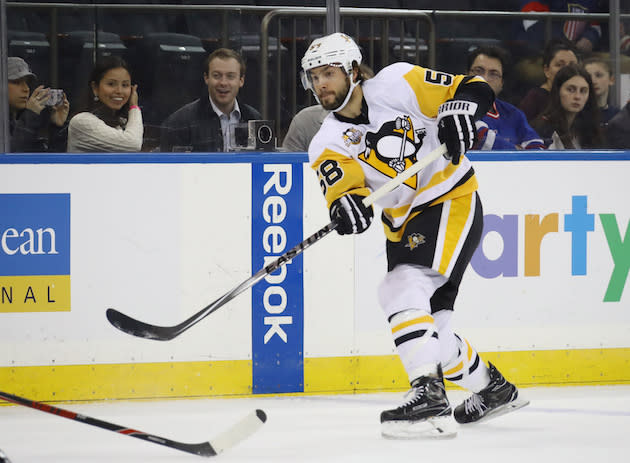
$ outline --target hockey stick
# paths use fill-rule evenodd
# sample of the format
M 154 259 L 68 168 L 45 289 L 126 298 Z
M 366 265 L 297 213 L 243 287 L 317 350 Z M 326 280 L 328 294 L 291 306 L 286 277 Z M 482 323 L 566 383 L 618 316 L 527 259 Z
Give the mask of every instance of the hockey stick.
M 249 278 L 181 323 L 173 326 L 156 326 L 132 318 L 112 308 L 107 309 L 106 316 L 112 325 L 122 331 L 137 337 L 164 341 L 171 340 L 194 325 L 249 288 L 253 286 L 266 276 L 272 273 L 298 255 L 306 249 L 323 238 L 336 228 L 336 224 L 331 222 L 282 255 L 276 260 L 260 270 Z M 404 171 L 390 180 L 364 199 L 363 203 L 367 206 L 371 205 L 419 172 L 446 152 L 446 146 L 443 144 Z
M 266 420 L 266 414 L 261 410 L 255 410 L 210 441 L 194 444 L 182 443 L 108 422 L 42 403 L 0 391 L 0 398 L 6 401 L 21 405 L 83 423 L 122 434 L 196 455 L 207 457 L 215 456 L 246 438 L 259 429 Z

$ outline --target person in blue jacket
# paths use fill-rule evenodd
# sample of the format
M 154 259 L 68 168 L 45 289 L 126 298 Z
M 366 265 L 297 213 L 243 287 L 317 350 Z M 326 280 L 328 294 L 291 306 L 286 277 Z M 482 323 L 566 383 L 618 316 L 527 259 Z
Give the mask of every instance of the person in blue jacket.
M 486 150 L 510 150 L 533 149 L 544 149 L 543 141 L 536 132 L 529 124 L 525 115 L 522 111 L 509 103 L 498 98 L 504 83 L 504 71 L 507 67 L 508 57 L 507 52 L 500 47 L 491 46 L 477 48 L 468 55 L 468 74 L 481 76 L 487 81 L 497 97 L 489 111 L 476 123 L 477 131 L 477 141 L 473 149 Z
M 598 21 L 580 20 L 570 19 L 552 22 L 552 37 L 562 37 L 572 42 L 581 53 L 589 53 L 602 47 L 602 27 Z M 608 13 L 607 3 L 601 0 L 520 0 L 520 12 L 589 13 Z M 545 21 L 525 19 L 522 23 L 521 37 L 538 49 L 545 40 Z

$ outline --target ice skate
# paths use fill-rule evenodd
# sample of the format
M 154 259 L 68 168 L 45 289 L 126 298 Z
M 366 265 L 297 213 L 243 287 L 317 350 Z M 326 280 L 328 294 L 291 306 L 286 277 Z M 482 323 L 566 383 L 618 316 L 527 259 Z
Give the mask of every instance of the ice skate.
M 398 408 L 381 412 L 381 431 L 383 436 L 387 438 L 402 439 L 427 438 L 428 437 L 439 438 L 456 437 L 455 423 L 452 418 L 450 405 L 445 390 L 443 379 L 439 377 L 421 377 L 412 382 L 412 388 L 408 394 L 412 397 Z
M 461 424 L 477 423 L 488 419 L 497 417 L 528 405 L 529 401 L 519 398 L 517 388 L 505 379 L 495 366 L 488 362 L 489 367 L 490 383 L 487 387 L 478 393 L 474 393 L 461 404 L 456 407 L 454 411 L 454 417 L 457 422 Z

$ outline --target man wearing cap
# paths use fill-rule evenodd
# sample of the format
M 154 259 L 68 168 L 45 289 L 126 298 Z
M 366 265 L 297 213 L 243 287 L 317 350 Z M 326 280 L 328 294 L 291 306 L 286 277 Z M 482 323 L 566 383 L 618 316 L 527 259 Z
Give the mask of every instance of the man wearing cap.
M 8 85 L 10 148 L 11 152 L 66 152 L 67 133 L 65 126 L 69 111 L 69 102 L 63 92 L 57 101 L 49 101 L 53 93 L 50 88 L 40 85 L 31 92 L 30 87 L 36 77 L 28 65 L 21 57 L 8 57 Z

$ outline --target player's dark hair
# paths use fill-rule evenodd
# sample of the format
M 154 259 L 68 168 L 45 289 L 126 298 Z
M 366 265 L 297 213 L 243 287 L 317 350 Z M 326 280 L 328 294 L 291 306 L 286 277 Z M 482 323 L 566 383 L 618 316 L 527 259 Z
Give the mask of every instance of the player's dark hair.
M 364 81 L 374 77 L 374 71 L 367 65 L 363 63 L 358 65 L 359 75 L 358 73 L 358 78 L 360 81 Z

